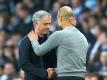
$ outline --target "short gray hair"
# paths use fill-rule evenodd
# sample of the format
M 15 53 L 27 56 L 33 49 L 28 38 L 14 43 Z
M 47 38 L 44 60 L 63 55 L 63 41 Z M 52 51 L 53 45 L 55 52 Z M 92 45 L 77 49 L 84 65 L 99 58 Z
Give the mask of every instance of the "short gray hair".
M 38 20 L 39 22 L 41 18 L 47 16 L 51 16 L 51 14 L 43 10 L 39 10 L 41 11 L 37 11 L 37 12 L 33 14 L 32 21 L 32 22 L 36 22 L 37 24 Z

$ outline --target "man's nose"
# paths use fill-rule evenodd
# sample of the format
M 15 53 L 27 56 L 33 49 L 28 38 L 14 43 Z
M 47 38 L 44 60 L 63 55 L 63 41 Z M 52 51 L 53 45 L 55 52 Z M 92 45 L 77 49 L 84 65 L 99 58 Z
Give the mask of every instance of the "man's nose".
M 47 25 L 47 29 L 51 28 L 50 27 L 50 25 Z

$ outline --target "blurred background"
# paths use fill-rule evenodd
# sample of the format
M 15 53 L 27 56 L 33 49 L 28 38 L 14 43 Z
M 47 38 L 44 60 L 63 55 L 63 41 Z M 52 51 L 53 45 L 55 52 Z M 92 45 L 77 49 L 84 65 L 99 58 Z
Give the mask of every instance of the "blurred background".
M 39 10 L 45 10 L 51 13 L 52 17 L 52 25 L 50 29 L 53 32 L 59 30 L 60 30 L 60 28 L 57 23 L 57 13 L 60 7 L 64 6 L 65 5 L 69 6 L 72 8 L 75 15 L 77 19 L 77 25 L 76 27 L 85 35 L 87 39 L 89 44 L 89 48 L 87 54 L 87 69 L 86 80 L 107 80 L 107 0 L 0 0 L 0 80 L 24 80 L 24 72 L 19 68 L 18 61 L 17 62 L 19 52 L 18 43 L 19 40 L 26 35 L 31 31 L 33 27 L 32 22 L 32 14 Z

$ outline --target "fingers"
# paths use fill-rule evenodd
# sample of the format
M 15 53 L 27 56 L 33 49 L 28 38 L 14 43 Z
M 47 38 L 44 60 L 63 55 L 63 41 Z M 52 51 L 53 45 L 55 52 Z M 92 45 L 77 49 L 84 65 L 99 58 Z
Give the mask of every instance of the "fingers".
M 56 73 L 54 68 L 49 68 L 47 69 L 48 75 L 48 79 L 50 79 L 54 77 Z
M 74 26 L 76 26 L 76 18 L 74 17 L 70 17 L 69 20 L 70 23 Z
M 29 37 L 33 34 L 35 33 L 32 31 L 28 34 Z
M 31 40 L 38 40 L 38 36 L 37 33 L 36 33 L 33 31 L 32 31 L 28 34 L 28 38 Z
M 57 71 L 53 68 L 48 68 L 47 71 L 51 71 L 55 72 Z
M 37 34 L 33 31 L 32 31 L 27 35 L 31 36 L 29 35 L 33 35 Z

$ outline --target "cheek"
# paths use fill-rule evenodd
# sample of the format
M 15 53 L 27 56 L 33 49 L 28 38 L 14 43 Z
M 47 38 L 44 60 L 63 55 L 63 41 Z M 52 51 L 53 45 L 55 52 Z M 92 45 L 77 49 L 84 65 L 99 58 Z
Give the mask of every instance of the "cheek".
M 59 25 L 60 25 L 60 23 L 59 19 L 57 20 Z
M 39 29 L 42 30 L 44 29 L 44 26 L 39 26 Z
M 44 26 L 43 29 L 46 30 L 50 28 L 49 24 L 48 26 Z
M 42 30 L 46 30 L 47 28 L 48 27 L 44 26 L 43 25 Z

